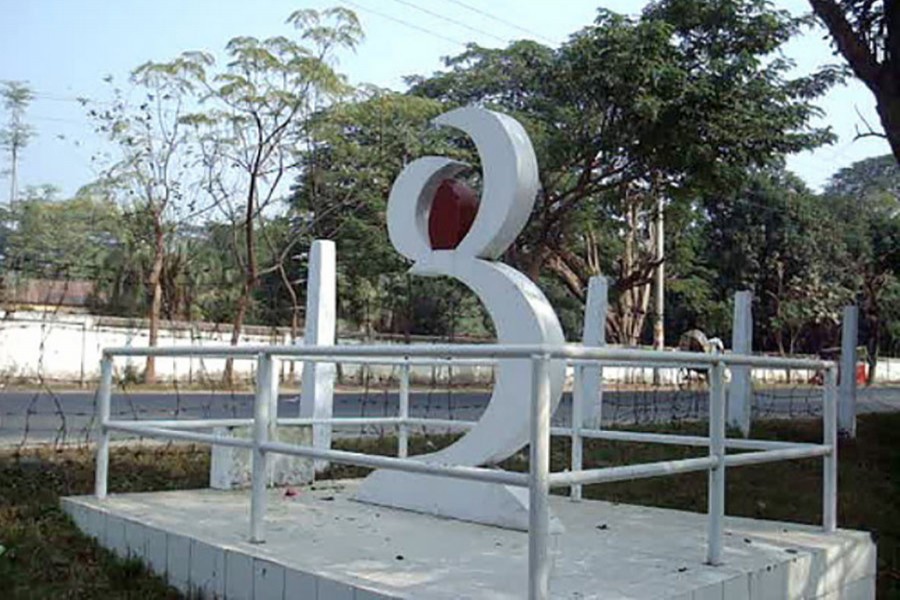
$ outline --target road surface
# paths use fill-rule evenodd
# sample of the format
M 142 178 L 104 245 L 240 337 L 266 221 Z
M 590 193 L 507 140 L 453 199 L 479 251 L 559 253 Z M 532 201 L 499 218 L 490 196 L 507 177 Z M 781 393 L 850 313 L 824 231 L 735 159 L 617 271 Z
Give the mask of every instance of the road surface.
M 75 442 L 91 439 L 96 431 L 94 414 L 95 396 L 94 391 L 7 391 L 0 393 L 0 446 L 60 441 Z M 252 417 L 252 394 L 221 392 L 154 392 L 116 393 L 113 397 L 113 415 L 123 419 Z M 702 390 L 634 390 L 614 389 L 604 393 L 603 423 L 630 424 L 704 418 L 707 411 L 707 393 Z M 477 420 L 490 397 L 486 392 L 459 391 L 450 395 L 445 391 L 423 392 L 413 391 L 410 401 L 410 416 L 466 420 Z M 754 418 L 795 418 L 821 415 L 820 389 L 806 387 L 755 389 Z M 382 392 L 341 392 L 335 395 L 335 413 L 336 417 L 365 416 L 396 416 L 398 409 L 397 393 Z M 900 387 L 874 387 L 859 389 L 858 409 L 860 413 L 900 410 Z M 279 397 L 279 416 L 297 416 L 299 408 L 294 394 Z M 553 418 L 555 424 L 568 425 L 570 420 L 570 396 L 566 393 Z M 369 426 L 344 430 L 346 435 L 381 432 Z M 523 399 L 522 410 L 528 411 L 527 399 Z

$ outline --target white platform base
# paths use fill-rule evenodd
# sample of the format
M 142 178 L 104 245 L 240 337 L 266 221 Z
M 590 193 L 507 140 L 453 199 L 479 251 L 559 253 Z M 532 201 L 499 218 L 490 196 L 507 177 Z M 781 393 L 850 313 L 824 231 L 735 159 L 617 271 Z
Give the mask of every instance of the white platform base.
M 83 530 L 120 555 L 138 556 L 179 589 L 201 591 L 209 598 L 269 600 L 367 600 L 381 598 L 445 599 L 480 598 L 519 600 L 526 597 L 527 534 L 351 501 L 357 482 L 333 482 L 302 489 L 296 497 L 286 497 L 276 489 L 271 491 L 266 544 L 248 544 L 249 497 L 247 492 L 206 490 L 114 495 L 101 502 L 91 497 L 64 498 L 63 507 Z M 876 551 L 868 533 L 843 530 L 826 536 L 815 527 L 727 517 L 723 567 L 705 566 L 705 515 L 592 501 L 574 503 L 563 497 L 553 497 L 553 509 L 566 530 L 552 537 L 551 595 L 555 598 L 770 600 L 782 599 L 872 600 L 875 589 Z

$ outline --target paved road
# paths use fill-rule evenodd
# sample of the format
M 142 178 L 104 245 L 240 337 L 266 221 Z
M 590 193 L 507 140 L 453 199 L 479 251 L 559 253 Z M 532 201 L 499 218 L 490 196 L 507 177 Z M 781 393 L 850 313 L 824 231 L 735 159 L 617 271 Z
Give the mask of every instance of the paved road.
M 95 433 L 94 392 L 72 392 L 12 391 L 0 393 L 0 445 L 47 442 L 63 439 L 71 442 L 88 439 Z M 144 392 L 113 395 L 113 413 L 124 419 L 252 417 L 252 395 L 247 393 L 207 392 L 182 393 Z M 663 422 L 674 420 L 703 418 L 707 410 L 707 394 L 703 391 L 651 390 L 611 390 L 604 395 L 604 422 L 621 424 Z M 410 416 L 447 419 L 476 420 L 485 408 L 489 395 L 483 392 L 459 392 L 449 395 L 445 392 L 413 392 L 410 401 Z M 760 390 L 755 391 L 754 416 L 784 418 L 821 415 L 820 390 L 803 387 Z M 335 413 L 338 417 L 361 416 L 393 416 L 397 414 L 398 401 L 395 393 L 379 393 L 341 392 L 335 397 Z M 859 390 L 859 412 L 900 411 L 900 387 L 873 387 Z M 566 425 L 570 422 L 570 397 L 566 393 L 553 418 L 555 424 Z M 295 397 L 283 396 L 279 400 L 279 416 L 296 416 L 298 408 Z M 370 426 L 345 430 L 350 436 L 373 431 Z

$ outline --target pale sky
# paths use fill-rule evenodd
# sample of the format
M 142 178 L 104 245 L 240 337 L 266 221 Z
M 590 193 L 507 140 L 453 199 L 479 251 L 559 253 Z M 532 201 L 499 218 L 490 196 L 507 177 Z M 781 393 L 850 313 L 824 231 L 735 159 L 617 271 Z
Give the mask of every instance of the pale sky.
M 103 144 L 93 132 L 76 97 L 109 98 L 109 89 L 101 80 L 107 74 L 124 83 L 130 70 L 148 60 L 165 61 L 185 50 L 221 51 L 228 39 L 240 35 L 263 37 L 292 34 L 284 19 L 298 8 L 324 8 L 342 3 L 338 0 L 128 0 L 1 0 L 4 18 L 0 23 L 0 80 L 26 80 L 38 95 L 26 115 L 39 134 L 26 150 L 20 164 L 20 190 L 27 185 L 54 184 L 67 196 L 95 177 L 90 158 Z M 340 69 L 355 83 L 370 83 L 402 91 L 404 75 L 429 74 L 441 68 L 441 57 L 461 53 L 464 43 L 473 41 L 488 47 L 504 47 L 509 40 L 529 38 L 556 46 L 593 19 L 598 5 L 619 12 L 636 12 L 646 3 L 642 0 L 387 0 L 346 0 L 342 4 L 357 11 L 367 36 L 356 52 L 341 55 Z M 854 141 L 856 129 L 864 127 L 857 111 L 873 126 L 879 126 L 872 96 L 860 83 L 855 81 L 833 90 L 819 102 L 825 113 L 822 122 L 831 126 L 840 139 L 832 146 L 790 157 L 788 166 L 817 190 L 838 169 L 863 158 L 889 153 L 886 141 L 870 138 Z M 796 61 L 798 74 L 840 60 L 833 56 L 821 30 L 815 30 L 791 42 L 787 54 Z M 807 0 L 775 0 L 776 5 L 798 14 L 808 11 Z

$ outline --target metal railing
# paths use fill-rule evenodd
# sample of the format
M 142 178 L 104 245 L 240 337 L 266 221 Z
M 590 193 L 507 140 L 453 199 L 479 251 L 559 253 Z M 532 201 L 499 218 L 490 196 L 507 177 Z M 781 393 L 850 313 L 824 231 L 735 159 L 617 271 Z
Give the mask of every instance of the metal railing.
M 433 345 L 383 346 L 233 346 L 194 348 L 109 348 L 103 352 L 98 408 L 101 430 L 97 449 L 95 495 L 101 499 L 107 496 L 110 432 L 251 449 L 250 541 L 265 541 L 267 454 L 276 453 L 365 467 L 391 469 L 529 488 L 529 599 L 548 598 L 550 567 L 548 552 L 550 488 L 569 487 L 571 500 L 580 501 L 583 485 L 704 471 L 708 473 L 708 517 L 707 564 L 722 565 L 726 468 L 813 457 L 823 457 L 823 530 L 832 533 L 836 527 L 837 477 L 837 377 L 835 364 L 829 361 L 730 354 L 707 354 L 569 345 Z M 479 467 L 431 463 L 407 457 L 410 425 L 431 425 L 465 430 L 476 422 L 415 418 L 409 416 L 409 368 L 416 364 L 490 364 L 503 359 L 530 359 L 532 383 L 528 472 L 520 473 Z M 558 359 L 574 366 L 576 388 L 588 367 L 629 365 L 683 367 L 707 370 L 710 386 L 708 437 L 587 428 L 582 421 L 584 393 L 573 394 L 571 427 L 550 427 L 550 364 Z M 149 355 L 255 359 L 258 363 L 253 419 L 222 419 L 121 421 L 109 418 L 114 357 Z M 729 367 L 811 369 L 824 371 L 823 409 L 823 440 L 821 444 L 727 438 L 725 414 L 725 371 Z M 277 418 L 277 381 L 275 361 L 282 359 L 310 362 L 400 364 L 398 417 L 310 419 L 306 418 Z M 397 458 L 274 442 L 277 426 L 318 425 L 333 426 L 375 424 L 395 426 L 398 431 Z M 704 447 L 709 451 L 702 457 L 602 468 L 583 469 L 583 443 L 585 438 Z M 550 473 L 550 435 L 571 437 L 571 470 Z M 191 430 L 251 424 L 252 439 L 231 438 Z M 727 455 L 728 449 L 749 451 Z

